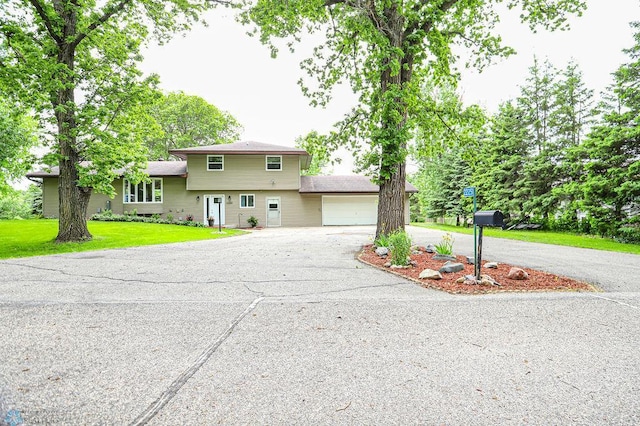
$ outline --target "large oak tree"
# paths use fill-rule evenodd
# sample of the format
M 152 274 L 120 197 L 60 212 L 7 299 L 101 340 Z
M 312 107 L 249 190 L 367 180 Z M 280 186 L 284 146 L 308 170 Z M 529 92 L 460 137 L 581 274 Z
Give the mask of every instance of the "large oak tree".
M 493 57 L 512 53 L 512 49 L 504 46 L 499 35 L 493 32 L 500 10 L 519 8 L 522 22 L 533 29 L 541 27 L 553 30 L 565 27 L 567 15 L 584 11 L 585 2 L 578 0 L 354 0 L 258 0 L 246 2 L 251 6 L 243 18 L 246 23 L 253 22 L 263 42 L 271 44 L 274 53 L 278 50 L 271 40 L 286 38 L 290 47 L 307 32 L 324 32 L 325 40 L 315 48 L 313 57 L 303 62 L 303 68 L 319 82 L 313 89 L 300 80 L 304 91 L 315 104 L 324 104 L 329 100 L 331 89 L 345 79 L 359 96 L 359 103 L 337 127 L 331 136 L 335 144 L 346 144 L 356 148 L 364 141 L 358 149 L 360 164 L 374 174 L 380 186 L 376 235 L 387 234 L 404 227 L 405 184 L 407 147 L 414 134 L 423 105 L 420 95 L 424 82 L 427 78 L 456 76 L 455 65 L 458 58 L 457 46 L 463 46 L 470 54 L 469 65 L 482 66 Z
M 42 121 L 44 128 L 51 131 L 51 138 L 60 168 L 59 187 L 60 204 L 58 241 L 83 241 L 91 238 L 85 219 L 88 201 L 93 190 L 113 194 L 111 183 L 120 168 L 133 180 L 144 179 L 142 172 L 146 159 L 146 150 L 142 142 L 151 122 L 141 105 L 148 104 L 153 93 L 154 77 L 145 79 L 135 65 L 141 60 L 140 48 L 152 37 L 163 43 L 174 33 L 185 30 L 198 19 L 204 10 L 215 5 L 217 1 L 191 0 L 0 0 L 0 87 L 4 87 L 7 94 L 31 107 Z

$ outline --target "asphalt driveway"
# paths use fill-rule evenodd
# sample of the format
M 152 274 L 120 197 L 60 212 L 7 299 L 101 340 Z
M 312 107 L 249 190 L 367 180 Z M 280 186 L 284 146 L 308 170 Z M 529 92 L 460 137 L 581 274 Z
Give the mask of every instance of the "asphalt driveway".
M 340 228 L 268 229 L 231 239 L 0 261 L 0 390 L 5 406 L 15 408 L 27 424 L 488 424 L 640 424 L 640 256 L 485 239 L 484 258 L 538 268 L 591 281 L 605 290 L 601 293 L 555 293 L 458 296 L 430 290 L 355 261 L 356 250 L 371 239 L 374 229 L 369 227 Z M 410 227 L 415 243 L 439 242 L 440 232 Z M 471 237 L 456 236 L 455 252 L 472 254 Z

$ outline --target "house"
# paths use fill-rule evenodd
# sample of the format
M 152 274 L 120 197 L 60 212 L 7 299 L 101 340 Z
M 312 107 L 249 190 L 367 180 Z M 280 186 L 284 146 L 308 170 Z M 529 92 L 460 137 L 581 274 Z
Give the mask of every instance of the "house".
M 93 193 L 86 212 L 90 215 L 107 209 L 119 214 L 135 211 L 140 215 L 157 214 L 165 218 L 170 215 L 176 220 L 189 218 L 206 224 L 212 216 L 214 223 L 230 227 L 248 227 L 247 219 L 254 215 L 260 225 L 269 227 L 284 226 L 289 227 L 335 225 L 367 225 L 376 224 L 377 215 L 378 187 L 365 176 L 301 176 L 301 171 L 309 166 L 310 155 L 303 149 L 253 142 L 236 143 L 171 150 L 171 153 L 185 161 L 154 161 L 148 163 L 149 182 L 134 184 L 122 178 L 114 182 L 117 194 L 114 200 L 103 194 Z M 43 213 L 45 217 L 58 217 L 58 168 L 54 167 L 50 172 L 35 172 L 27 175 L 32 178 L 41 178 L 43 183 Z M 418 191 L 407 182 L 406 189 L 405 222 L 409 222 L 409 195 Z

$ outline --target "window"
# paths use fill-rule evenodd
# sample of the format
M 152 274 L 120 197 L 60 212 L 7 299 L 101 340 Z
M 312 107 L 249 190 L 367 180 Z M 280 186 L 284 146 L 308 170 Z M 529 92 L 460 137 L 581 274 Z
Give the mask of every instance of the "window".
M 123 185 L 124 188 L 123 193 L 123 203 L 162 203 L 163 195 L 162 185 L 164 181 L 160 178 L 153 178 L 148 182 L 141 182 L 137 184 L 134 184 L 125 179 Z
M 255 206 L 255 196 L 252 194 L 240 194 L 240 208 L 254 208 Z
M 207 170 L 212 171 L 223 171 L 224 169 L 224 156 L 222 155 L 208 155 L 207 158 Z
M 266 156 L 266 170 L 269 171 L 281 171 L 282 169 L 282 156 Z

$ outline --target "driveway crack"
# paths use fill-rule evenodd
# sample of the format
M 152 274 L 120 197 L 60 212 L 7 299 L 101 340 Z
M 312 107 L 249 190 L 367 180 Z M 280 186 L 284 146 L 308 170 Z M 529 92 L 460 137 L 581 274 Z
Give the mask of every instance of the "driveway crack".
M 174 398 L 179 391 L 194 374 L 201 368 L 232 333 L 238 325 L 249 313 L 253 311 L 264 298 L 258 297 L 239 315 L 238 315 L 227 329 L 214 341 L 208 346 L 204 350 L 191 366 L 181 373 L 158 398 L 141 413 L 130 425 L 145 425 L 159 413 L 170 400 Z

